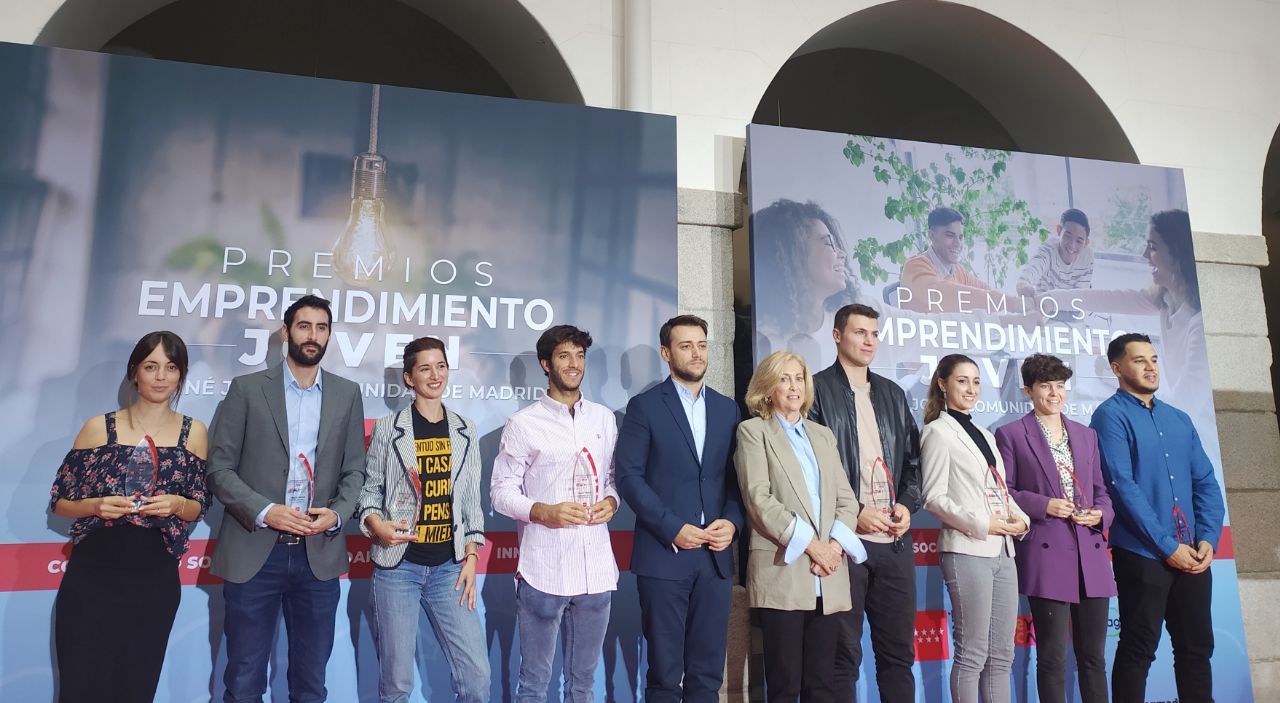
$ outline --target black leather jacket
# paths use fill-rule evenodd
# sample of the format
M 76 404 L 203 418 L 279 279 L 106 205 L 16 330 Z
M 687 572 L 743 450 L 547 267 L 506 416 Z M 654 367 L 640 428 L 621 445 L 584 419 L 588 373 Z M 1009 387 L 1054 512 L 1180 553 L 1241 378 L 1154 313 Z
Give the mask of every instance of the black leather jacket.
M 897 501 L 914 513 L 921 507 L 921 468 L 920 433 L 903 390 L 890 380 L 869 371 L 872 401 L 882 446 L 881 455 L 887 463 L 895 483 Z M 838 360 L 832 366 L 814 375 L 815 402 L 809 413 L 809 419 L 828 427 L 835 435 L 839 452 L 856 495 L 860 493 L 861 482 L 858 470 L 860 466 L 854 396 L 846 373 Z

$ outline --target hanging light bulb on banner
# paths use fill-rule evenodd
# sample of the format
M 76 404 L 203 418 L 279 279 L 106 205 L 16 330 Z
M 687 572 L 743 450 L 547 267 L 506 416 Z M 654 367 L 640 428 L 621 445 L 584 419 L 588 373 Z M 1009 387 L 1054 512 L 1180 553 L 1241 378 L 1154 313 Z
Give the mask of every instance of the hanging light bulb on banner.
M 353 164 L 351 208 L 346 225 L 333 245 L 333 264 L 335 272 L 347 285 L 360 286 L 380 280 L 393 270 L 395 259 L 395 245 L 384 219 L 387 170 L 387 160 L 377 152 L 378 127 L 380 100 L 380 86 L 374 84 L 371 100 L 369 151 L 355 156 Z

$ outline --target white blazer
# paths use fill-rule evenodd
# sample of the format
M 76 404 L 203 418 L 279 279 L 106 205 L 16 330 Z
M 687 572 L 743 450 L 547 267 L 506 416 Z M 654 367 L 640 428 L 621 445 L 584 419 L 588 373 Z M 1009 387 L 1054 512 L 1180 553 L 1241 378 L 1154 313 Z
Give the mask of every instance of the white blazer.
M 1011 537 L 989 534 L 990 511 L 987 502 L 986 489 L 994 484 L 986 459 L 962 426 L 945 411 L 923 428 L 921 440 L 924 508 L 943 523 L 938 543 L 940 551 L 987 557 L 1015 554 Z M 996 469 L 1002 478 L 1006 475 L 1003 460 L 991 433 L 979 425 L 978 429 L 986 440 L 996 461 Z M 1031 520 L 1010 496 L 1009 505 L 1011 511 L 1029 525 Z

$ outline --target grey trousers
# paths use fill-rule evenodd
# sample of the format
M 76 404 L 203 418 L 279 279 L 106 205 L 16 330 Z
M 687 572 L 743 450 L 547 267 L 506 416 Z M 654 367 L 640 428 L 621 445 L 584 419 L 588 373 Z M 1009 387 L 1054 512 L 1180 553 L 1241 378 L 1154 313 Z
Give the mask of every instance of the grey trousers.
M 941 568 L 951 602 L 954 652 L 950 680 L 951 700 L 956 703 L 1010 703 L 1010 677 L 1015 651 L 1014 638 L 1018 605 L 1017 574 L 1014 560 L 1011 556 L 981 557 L 955 553 L 942 553 Z

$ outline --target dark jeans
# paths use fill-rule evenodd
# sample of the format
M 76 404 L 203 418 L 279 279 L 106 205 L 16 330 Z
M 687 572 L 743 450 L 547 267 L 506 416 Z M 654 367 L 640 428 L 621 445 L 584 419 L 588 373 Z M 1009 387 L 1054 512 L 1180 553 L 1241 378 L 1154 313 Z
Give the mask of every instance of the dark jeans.
M 763 654 L 765 674 L 766 701 L 770 703 L 795 703 L 798 699 L 804 703 L 828 703 L 836 700 L 833 678 L 834 651 L 842 628 L 842 620 L 849 617 L 849 611 L 826 615 L 822 615 L 822 602 L 819 598 L 816 609 L 811 611 L 789 611 L 761 608 L 757 609 L 764 641 Z
M 910 701 L 915 699 L 915 684 L 912 668 L 915 660 L 914 633 L 916 606 L 916 574 L 911 537 L 909 531 L 900 541 L 900 547 L 895 552 L 894 545 L 862 541 L 869 558 L 862 564 L 848 563 L 851 580 L 853 609 L 847 618 L 842 618 L 842 629 L 835 655 L 834 685 L 840 700 L 855 701 L 862 656 L 863 614 L 871 628 L 871 642 L 875 657 L 876 679 L 880 699 L 886 701 Z
M 1214 642 L 1211 614 L 1212 580 L 1210 571 L 1192 575 L 1169 567 L 1164 561 L 1149 558 L 1121 549 L 1113 549 L 1113 564 L 1118 592 L 1120 636 L 1113 664 L 1112 696 L 1115 703 L 1136 703 L 1144 700 L 1147 675 L 1160 640 L 1162 622 L 1168 630 L 1173 648 L 1175 678 L 1179 700 L 1183 703 L 1208 703 L 1212 701 L 1212 673 L 1210 663 Z
M 1037 690 L 1040 703 L 1065 703 L 1066 682 L 1065 677 L 1066 643 L 1070 636 L 1075 655 L 1082 703 L 1107 703 L 1108 698 L 1105 662 L 1105 646 L 1110 598 L 1082 598 L 1079 604 L 1034 597 L 1028 597 L 1036 638 L 1036 662 Z
M 719 577 L 709 551 L 704 550 L 705 559 L 697 571 L 681 579 L 672 580 L 640 576 L 636 578 L 644 636 L 647 643 L 648 665 L 645 699 L 653 703 L 684 701 L 688 703 L 718 701 L 725 663 L 728 624 L 732 602 L 732 579 Z
M 224 676 L 226 703 L 261 702 L 266 691 L 268 663 L 274 646 L 276 625 L 282 606 L 288 642 L 288 672 L 289 700 L 293 703 L 319 703 L 326 700 L 325 670 L 334 642 L 335 615 L 340 593 L 338 579 L 318 580 L 310 569 L 304 544 L 292 546 L 277 544 L 258 573 L 244 584 L 224 582 L 225 616 L 224 623 L 228 661 Z

